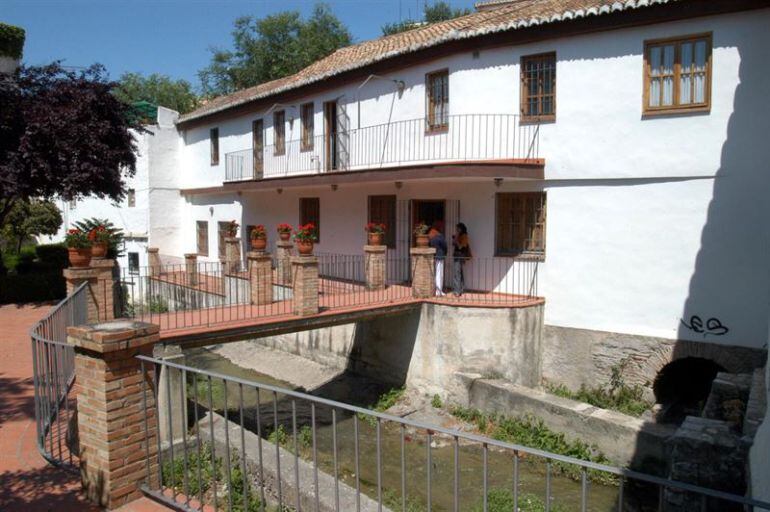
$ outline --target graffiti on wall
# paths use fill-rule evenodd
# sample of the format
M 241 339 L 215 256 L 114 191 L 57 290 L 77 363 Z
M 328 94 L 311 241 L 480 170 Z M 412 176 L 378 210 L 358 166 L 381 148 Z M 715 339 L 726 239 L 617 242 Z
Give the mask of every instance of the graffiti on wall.
M 698 334 L 702 334 L 704 338 L 709 335 L 720 336 L 727 334 L 729 332 L 729 328 L 723 324 L 718 318 L 714 317 L 708 319 L 704 322 L 700 316 L 696 315 L 692 315 L 687 322 L 683 319 L 679 319 L 684 327 Z

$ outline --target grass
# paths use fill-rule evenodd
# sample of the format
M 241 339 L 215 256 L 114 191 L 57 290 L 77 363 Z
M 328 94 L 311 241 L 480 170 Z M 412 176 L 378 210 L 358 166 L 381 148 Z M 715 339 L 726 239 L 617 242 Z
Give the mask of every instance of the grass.
M 431 406 L 435 408 L 439 409 L 443 408 L 443 403 L 439 395 L 438 394 L 434 394 L 431 400 Z
M 583 386 L 577 391 L 573 391 L 562 384 L 546 384 L 547 391 L 555 395 L 587 403 L 604 409 L 608 409 L 632 416 L 638 417 L 653 406 L 652 402 L 644 399 L 644 388 L 639 385 L 628 385 L 625 381 L 623 374 L 627 361 L 625 360 L 619 364 L 612 367 L 611 372 L 610 382 L 604 385 L 591 387 Z
M 377 412 L 383 412 L 395 405 L 403 396 L 406 390 L 404 386 L 397 388 L 393 388 L 379 396 L 377 402 L 368 408 Z M 363 421 L 372 426 L 376 426 L 376 418 L 368 414 L 358 413 L 358 418 Z
M 514 499 L 513 492 L 507 489 L 491 489 L 488 494 L 487 498 L 488 512 L 508 512 L 514 510 Z M 518 498 L 518 512 L 545 512 L 546 509 L 544 501 L 539 497 L 530 493 L 523 493 Z M 549 510 L 553 512 L 566 512 L 567 509 L 555 503 L 551 503 Z M 483 501 L 481 501 L 471 509 L 474 512 L 484 512 Z
M 587 461 L 606 464 L 610 462 L 595 446 L 581 440 L 568 440 L 565 435 L 550 430 L 541 419 L 529 416 L 521 418 L 494 414 L 485 414 L 478 410 L 461 407 L 452 407 L 449 412 L 454 416 L 475 426 L 480 433 L 497 440 L 513 443 Z M 581 467 L 556 461 L 552 465 L 553 469 L 565 476 L 574 480 L 581 480 Z M 616 484 L 616 479 L 611 475 L 589 469 L 588 476 L 595 482 L 609 485 Z

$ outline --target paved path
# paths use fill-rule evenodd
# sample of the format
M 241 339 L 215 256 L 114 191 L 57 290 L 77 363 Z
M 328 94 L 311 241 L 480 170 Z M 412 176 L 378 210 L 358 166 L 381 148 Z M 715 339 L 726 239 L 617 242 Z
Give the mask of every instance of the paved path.
M 79 476 L 49 465 L 40 455 L 37 449 L 35 437 L 31 349 L 28 329 L 51 309 L 51 304 L 35 305 L 0 305 L 0 512 L 89 512 L 101 510 L 88 502 L 80 494 Z M 122 512 L 161 512 L 169 510 L 145 498 L 119 509 Z

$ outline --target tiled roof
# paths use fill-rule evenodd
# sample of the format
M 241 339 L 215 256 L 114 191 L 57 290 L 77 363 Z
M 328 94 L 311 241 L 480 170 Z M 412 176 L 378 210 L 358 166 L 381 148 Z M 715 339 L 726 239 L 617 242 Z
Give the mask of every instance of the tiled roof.
M 427 25 L 404 32 L 364 42 L 339 49 L 330 55 L 314 63 L 295 74 L 215 98 L 196 110 L 179 117 L 179 123 L 203 117 L 240 105 L 327 79 L 336 75 L 387 59 L 451 41 L 489 34 L 580 18 L 686 0 L 518 0 L 508 5 L 504 4 L 494 9 L 487 9 L 454 19 Z

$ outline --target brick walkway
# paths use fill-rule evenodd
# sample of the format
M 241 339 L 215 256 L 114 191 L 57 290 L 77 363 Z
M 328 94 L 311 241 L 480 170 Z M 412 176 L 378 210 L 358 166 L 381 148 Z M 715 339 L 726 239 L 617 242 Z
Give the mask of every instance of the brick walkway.
M 88 502 L 80 495 L 79 476 L 49 465 L 40 455 L 37 449 L 34 416 L 31 349 L 28 331 L 33 324 L 47 313 L 52 305 L 0 305 L 0 511 L 5 512 L 88 512 L 101 510 Z M 143 499 L 121 508 L 121 512 L 157 512 L 170 510 L 147 499 Z

